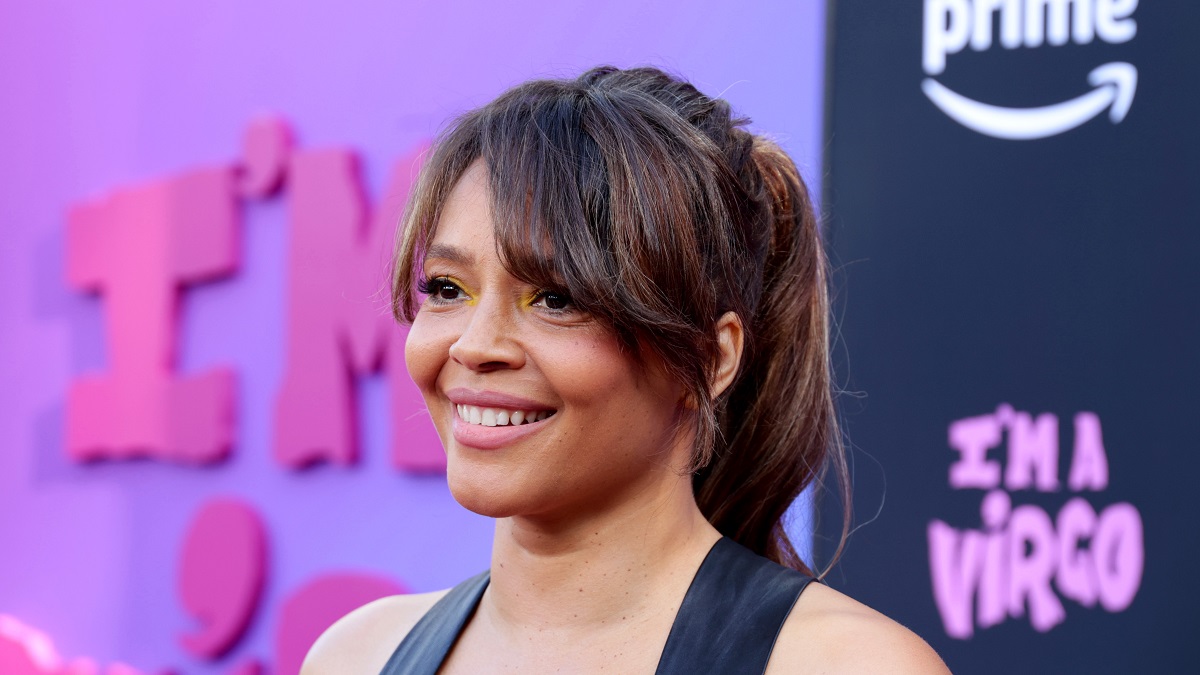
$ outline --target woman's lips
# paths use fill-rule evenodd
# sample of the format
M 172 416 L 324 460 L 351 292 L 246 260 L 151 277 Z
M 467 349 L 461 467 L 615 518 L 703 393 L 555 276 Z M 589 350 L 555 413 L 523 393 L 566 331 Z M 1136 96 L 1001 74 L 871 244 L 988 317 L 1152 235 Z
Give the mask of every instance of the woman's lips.
M 542 429 L 557 411 L 552 407 L 528 398 L 499 392 L 474 390 L 465 388 L 455 388 L 447 391 L 446 395 L 452 405 L 453 422 L 452 430 L 455 440 L 462 445 L 479 449 L 490 450 L 501 448 Z
M 553 415 L 539 421 L 523 423 L 519 425 L 487 426 L 480 424 L 473 424 L 463 419 L 455 412 L 453 420 L 452 431 L 455 441 L 462 445 L 478 449 L 489 450 L 499 449 L 525 437 L 544 429 L 547 424 L 553 420 Z
M 540 411 L 554 410 L 553 407 L 531 399 L 511 394 L 482 390 L 477 390 L 461 387 L 446 390 L 445 395 L 455 405 L 469 405 L 473 406 Z

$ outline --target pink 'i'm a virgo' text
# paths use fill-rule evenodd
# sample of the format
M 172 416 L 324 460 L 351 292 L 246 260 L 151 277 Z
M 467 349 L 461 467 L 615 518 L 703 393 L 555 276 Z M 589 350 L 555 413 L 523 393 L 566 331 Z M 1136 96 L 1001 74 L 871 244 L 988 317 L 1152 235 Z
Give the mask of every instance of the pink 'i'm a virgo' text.
M 980 509 L 982 525 L 979 529 L 958 529 L 941 520 L 932 520 L 927 528 L 933 595 L 948 635 L 962 640 L 973 636 L 976 625 L 983 629 L 1028 614 L 1031 626 L 1038 631 L 1046 632 L 1067 618 L 1061 597 L 1091 608 L 1098 603 L 1110 612 L 1120 612 L 1130 606 L 1140 586 L 1144 564 L 1143 525 L 1139 511 L 1129 503 L 1113 503 L 1098 510 L 1081 495 L 1072 496 L 1053 516 L 1041 506 L 1032 504 L 1013 505 L 1009 492 L 1032 490 L 1048 493 L 1060 492 L 1059 459 L 1059 419 L 1049 412 L 1035 416 L 1002 403 L 994 413 L 957 420 L 949 425 L 948 443 L 958 456 L 949 468 L 949 485 L 956 490 L 976 489 L 984 491 Z M 1098 415 L 1084 411 L 1074 415 L 1074 436 L 1065 487 L 1073 493 L 1100 492 L 1109 486 L 1109 468 Z M 1003 448 L 1004 463 L 997 458 Z

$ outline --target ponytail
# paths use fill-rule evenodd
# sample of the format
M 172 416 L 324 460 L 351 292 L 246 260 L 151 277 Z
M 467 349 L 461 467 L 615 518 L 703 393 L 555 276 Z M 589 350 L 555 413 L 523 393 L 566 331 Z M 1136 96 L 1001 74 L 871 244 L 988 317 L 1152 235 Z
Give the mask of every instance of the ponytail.
M 738 379 L 717 404 L 718 445 L 711 463 L 696 473 L 693 484 L 700 509 L 717 529 L 752 550 L 783 565 L 813 573 L 798 554 L 784 527 L 784 515 L 799 495 L 831 465 L 837 475 L 844 500 L 849 491 L 832 394 L 829 354 L 829 306 L 827 286 L 827 263 L 810 197 L 793 161 L 774 143 L 757 135 L 739 145 L 750 147 L 737 175 L 750 200 L 761 206 L 769 233 L 760 298 L 745 331 L 749 338 Z M 840 553 L 849 527 L 849 509 L 844 512 L 842 536 L 830 566 Z M 749 134 L 735 129 L 734 136 Z

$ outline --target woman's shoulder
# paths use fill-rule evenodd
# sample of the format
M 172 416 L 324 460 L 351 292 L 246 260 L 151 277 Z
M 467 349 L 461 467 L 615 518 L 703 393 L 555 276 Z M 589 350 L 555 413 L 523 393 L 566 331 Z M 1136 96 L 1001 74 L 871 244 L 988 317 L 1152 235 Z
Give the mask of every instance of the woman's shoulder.
M 374 601 L 351 612 L 337 621 L 320 636 L 309 651 L 301 668 L 300 675 L 322 675 L 338 673 L 379 673 L 395 649 L 411 629 L 430 608 L 449 591 L 444 590 L 425 594 L 390 596 Z
M 933 649 L 914 633 L 895 621 L 839 592 L 820 583 L 812 583 L 803 593 L 780 631 L 767 670 L 768 675 L 799 672 L 848 673 L 872 672 L 905 674 L 946 673 L 950 672 Z

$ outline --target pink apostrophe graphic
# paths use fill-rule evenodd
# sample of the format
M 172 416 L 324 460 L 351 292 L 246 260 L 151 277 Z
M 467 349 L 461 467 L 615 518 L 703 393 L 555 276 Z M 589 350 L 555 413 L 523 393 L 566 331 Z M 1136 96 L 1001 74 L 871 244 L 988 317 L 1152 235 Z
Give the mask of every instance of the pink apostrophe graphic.
M 183 289 L 231 274 L 238 264 L 236 195 L 233 170 L 229 168 L 197 169 L 168 178 L 118 190 L 100 199 L 75 206 L 68 215 L 67 270 L 69 283 L 79 290 L 101 294 L 104 298 L 110 363 L 107 373 L 79 376 L 70 386 L 67 405 L 67 452 L 74 460 L 121 459 L 142 456 L 187 463 L 205 463 L 223 459 L 230 450 L 233 429 L 234 375 L 228 368 L 216 368 L 181 377 L 175 370 L 178 343 L 177 314 Z
M 266 532 L 259 514 L 249 505 L 233 499 L 218 499 L 206 503 L 194 518 L 187 532 L 181 552 L 178 588 L 183 605 L 200 624 L 195 631 L 182 635 L 179 641 L 190 654 L 212 660 L 224 655 L 244 633 L 259 602 L 265 575 L 267 548 Z
M 282 119 L 275 117 L 263 117 L 252 122 L 244 135 L 240 173 L 239 187 L 241 195 L 251 198 L 263 198 L 271 196 L 281 187 L 293 144 L 293 135 L 288 125 Z
M 401 585 L 384 577 L 359 573 L 342 572 L 323 575 L 307 583 L 284 600 L 281 606 L 275 644 L 274 673 L 297 673 L 307 653 L 321 633 L 340 618 L 356 608 L 380 598 L 407 592 Z
M 354 376 L 384 369 L 387 373 L 391 399 L 393 464 L 409 471 L 442 471 L 446 459 L 421 397 L 408 376 L 403 359 L 404 330 L 395 323 L 390 314 L 388 270 L 395 230 L 424 147 L 399 161 L 372 218 L 368 218 L 356 155 L 341 149 L 298 152 L 292 156 L 287 176 L 290 205 L 290 241 L 288 255 L 287 343 L 284 380 L 276 402 L 274 453 L 278 462 L 296 469 L 322 460 L 348 465 L 358 459 Z

